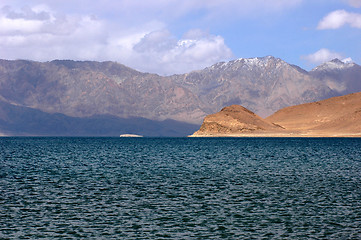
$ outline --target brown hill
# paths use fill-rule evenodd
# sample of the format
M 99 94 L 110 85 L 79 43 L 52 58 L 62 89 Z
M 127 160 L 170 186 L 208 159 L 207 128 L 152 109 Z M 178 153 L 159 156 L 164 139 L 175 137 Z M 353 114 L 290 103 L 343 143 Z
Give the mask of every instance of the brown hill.
M 237 134 L 259 132 L 272 131 L 276 131 L 282 128 L 266 121 L 254 113 L 247 109 L 239 105 L 232 105 L 224 108 L 220 112 L 213 114 L 209 115 L 205 118 L 203 123 L 198 131 L 193 134 L 193 136 L 200 136 L 207 135 L 213 136 L 232 135 Z
M 361 137 L 361 92 L 338 97 L 330 98 L 322 101 L 304 104 L 283 108 L 265 119 L 261 118 L 243 107 L 234 105 L 224 109 L 220 112 L 206 117 L 202 125 L 200 130 L 193 134 L 193 136 L 254 136 L 277 137 L 339 137 L 354 136 Z
M 322 124 L 312 129 L 312 130 L 319 131 L 327 132 L 342 133 L 349 133 L 349 135 L 361 135 L 361 110 L 357 110 L 354 112 L 333 120 L 329 122 Z
M 334 97 L 321 101 L 283 108 L 267 118 L 268 121 L 281 125 L 288 130 L 305 131 L 312 131 L 336 133 L 353 133 L 360 132 L 361 128 L 361 113 L 360 115 L 361 107 L 361 92 L 338 97 Z

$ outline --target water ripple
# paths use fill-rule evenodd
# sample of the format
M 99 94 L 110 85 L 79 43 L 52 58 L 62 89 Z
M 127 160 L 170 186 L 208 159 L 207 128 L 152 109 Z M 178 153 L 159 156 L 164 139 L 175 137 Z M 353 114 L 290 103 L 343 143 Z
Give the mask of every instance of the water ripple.
M 207 239 L 361 239 L 361 139 L 218 139 L 159 138 L 131 139 L 105 138 L 0 138 L 0 239 L 7 239 L 175 239 L 201 238 Z

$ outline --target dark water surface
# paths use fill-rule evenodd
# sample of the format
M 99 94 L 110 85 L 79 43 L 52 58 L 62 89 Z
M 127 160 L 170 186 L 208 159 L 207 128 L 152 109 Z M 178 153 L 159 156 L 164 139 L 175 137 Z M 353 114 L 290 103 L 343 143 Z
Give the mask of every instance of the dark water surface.
M 224 138 L 201 139 L 189 138 L 0 138 L 0 239 L 214 239 L 361 239 L 361 139 L 326 139 Z

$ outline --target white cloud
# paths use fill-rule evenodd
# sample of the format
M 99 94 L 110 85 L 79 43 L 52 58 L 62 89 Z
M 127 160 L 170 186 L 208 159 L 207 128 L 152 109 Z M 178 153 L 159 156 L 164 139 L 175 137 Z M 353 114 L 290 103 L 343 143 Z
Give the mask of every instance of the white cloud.
M 90 55 L 88 53 L 81 57 L 80 52 L 84 53 L 85 47 L 90 47 L 95 50 L 101 42 L 106 40 L 104 38 L 104 26 L 102 22 L 91 16 L 59 15 L 55 14 L 50 11 L 45 11 L 45 6 L 37 6 L 33 8 L 25 8 L 20 11 L 13 11 L 10 7 L 3 8 L 0 14 L 0 58 L 15 59 L 19 58 L 37 60 L 51 60 L 55 58 L 71 58 L 84 59 Z M 90 56 L 94 57 L 96 56 L 93 52 Z M 88 52 L 93 51 L 89 49 Z
M 13 59 L 28 59 L 42 61 L 57 59 L 92 60 L 110 60 L 119 62 L 139 70 L 164 74 L 182 73 L 197 69 L 203 68 L 219 61 L 228 60 L 233 57 L 231 50 L 227 47 L 222 37 L 209 34 L 200 30 L 191 30 L 182 37 L 178 38 L 168 31 L 164 23 L 155 21 L 129 28 L 122 26 L 114 26 L 108 22 L 89 15 L 63 15 L 57 14 L 43 6 L 36 8 L 27 8 L 19 11 L 15 11 L 8 7 L 2 9 L 0 16 L 0 58 Z
M 353 63 L 353 62 L 352 58 L 348 57 L 349 58 L 342 59 L 342 62 L 347 63 Z
M 345 25 L 349 25 L 354 28 L 361 28 L 361 14 L 357 13 L 351 13 L 344 10 L 337 10 L 330 13 L 322 19 L 319 23 L 317 27 L 317 29 L 321 30 L 326 29 L 337 29 L 342 27 Z
M 138 67 L 146 71 L 153 72 L 155 71 L 162 74 L 183 73 L 190 71 L 190 70 L 201 69 L 217 62 L 231 59 L 233 55 L 230 49 L 225 45 L 224 40 L 221 36 L 216 36 L 197 30 L 192 30 L 184 35 L 181 39 L 177 39 L 166 30 L 162 30 L 146 34 L 138 43 L 134 45 L 131 59 L 135 62 L 131 64 L 137 63 Z M 196 36 L 193 34 L 197 32 Z
M 322 48 L 316 52 L 305 56 L 302 56 L 302 58 L 312 64 L 320 64 L 331 60 L 336 58 L 341 59 L 343 59 L 343 56 L 339 53 L 328 50 L 330 49 Z
M 361 6 L 361 0 L 348 0 L 349 5 L 356 8 L 360 8 Z
M 84 15 L 82 16 L 75 16 L 57 15 L 51 12 L 47 12 L 39 9 L 45 9 L 45 6 L 36 6 L 33 8 L 24 8 L 20 11 L 14 11 L 9 7 L 3 7 L 0 12 L 0 35 L 10 36 L 23 35 L 43 34 L 60 35 L 69 35 L 75 32 L 84 25 L 91 24 L 98 24 L 96 20 L 93 17 Z
M 282 11 L 300 5 L 304 0 L 199 0 L 163 0 L 145 1 L 123 0 L 116 1 L 112 0 L 93 1 L 87 0 L 54 0 L 50 1 L 38 0 L 26 0 L 27 7 L 23 7 L 24 0 L 3 0 L 1 4 L 9 4 L 4 7 L 0 5 L 0 58 L 11 59 L 28 59 L 42 61 L 57 59 L 92 60 L 102 61 L 107 60 L 117 61 L 141 71 L 155 72 L 161 74 L 183 73 L 203 68 L 220 61 L 227 61 L 234 57 L 231 51 L 226 44 L 222 36 L 211 34 L 200 29 L 190 30 L 181 37 L 175 35 L 168 30 L 167 21 L 177 26 L 179 22 L 192 20 L 206 27 L 230 19 L 260 16 L 265 13 Z
M 132 48 L 138 52 L 159 53 L 169 51 L 169 49 L 173 49 L 177 44 L 177 41 L 173 35 L 167 30 L 162 30 L 164 31 L 154 31 L 147 34 Z

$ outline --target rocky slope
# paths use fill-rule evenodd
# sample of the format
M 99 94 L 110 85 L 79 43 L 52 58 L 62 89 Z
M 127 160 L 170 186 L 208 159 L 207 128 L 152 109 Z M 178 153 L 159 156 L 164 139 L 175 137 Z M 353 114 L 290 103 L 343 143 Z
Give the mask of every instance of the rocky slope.
M 294 131 L 314 132 L 335 134 L 340 133 L 349 133 L 347 134 L 361 133 L 361 92 L 343 96 L 330 98 L 322 101 L 304 104 L 285 108 L 278 111 L 266 119 L 266 120 L 280 125 L 289 130 Z
M 209 107 L 206 112 L 213 112 L 217 111 L 223 107 L 233 104 L 239 104 L 249 109 L 263 117 L 266 117 L 282 107 L 289 106 L 322 99 L 337 95 L 337 92 L 330 88 L 327 83 L 317 78 L 313 77 L 307 72 L 296 66 L 291 65 L 285 62 L 280 59 L 269 56 L 264 58 L 240 59 L 229 62 L 216 64 L 210 67 L 200 71 L 195 71 L 188 74 L 173 77 L 177 83 L 189 89 L 198 96 L 202 103 L 206 103 Z
M 218 136 L 232 134 L 237 134 L 257 132 L 264 132 L 281 130 L 281 127 L 271 123 L 267 122 L 257 115 L 249 110 L 239 105 L 231 105 L 231 106 L 223 108 L 220 112 L 206 116 L 199 130 L 192 135 L 196 136 L 200 136 L 204 135 L 213 136 Z
M 361 92 L 338 97 L 334 97 L 321 101 L 283 108 L 265 119 L 263 119 L 241 106 L 234 105 L 225 108 L 220 112 L 206 117 L 200 129 L 191 136 L 250 136 L 283 137 L 291 136 L 296 137 L 323 137 L 346 136 L 354 136 L 361 137 Z

